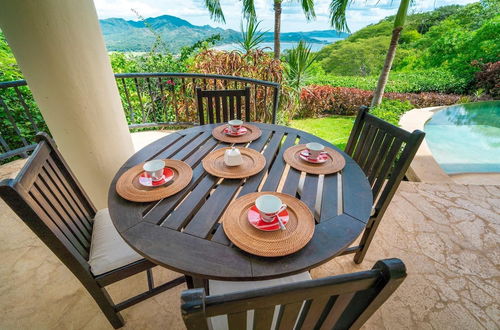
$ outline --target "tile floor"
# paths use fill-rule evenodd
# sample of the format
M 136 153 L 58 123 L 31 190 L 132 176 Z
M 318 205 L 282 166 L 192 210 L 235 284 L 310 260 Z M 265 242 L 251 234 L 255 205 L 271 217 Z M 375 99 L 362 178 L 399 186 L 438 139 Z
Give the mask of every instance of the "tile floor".
M 311 271 L 314 278 L 371 268 L 376 259 L 399 256 L 406 264 L 409 276 L 396 293 L 365 325 L 365 329 L 496 329 L 500 327 L 499 299 L 500 295 L 500 258 L 498 249 L 500 222 L 500 186 L 490 186 L 447 184 L 431 184 L 403 182 L 381 225 L 365 261 L 360 265 L 354 265 L 351 256 L 340 257 Z M 112 329 L 94 302 L 75 278 L 11 211 L 4 203 L 0 201 L 0 261 L 0 311 L 0 329 Z M 180 286 L 123 311 L 127 329 L 184 329 L 179 310 L 179 294 L 186 286 Z M 111 286 L 112 297 L 119 300 L 146 287 L 145 275 L 140 275 Z M 158 268 L 154 273 L 163 280 L 177 276 L 174 272 Z

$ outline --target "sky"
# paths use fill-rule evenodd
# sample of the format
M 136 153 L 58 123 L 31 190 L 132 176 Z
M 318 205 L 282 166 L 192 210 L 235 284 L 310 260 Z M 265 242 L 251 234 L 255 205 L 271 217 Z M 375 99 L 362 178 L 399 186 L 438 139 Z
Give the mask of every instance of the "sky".
M 132 9 L 136 10 L 142 17 L 154 17 L 166 14 L 179 17 L 186 20 L 195 25 L 207 25 L 233 29 L 239 31 L 241 18 L 241 1 L 233 0 L 221 0 L 221 4 L 226 20 L 226 24 L 214 22 L 210 18 L 202 0 L 94 0 L 99 18 L 121 17 L 125 19 L 138 20 Z M 328 22 L 329 16 L 328 12 L 330 0 L 314 0 L 317 19 L 307 22 L 297 1 L 285 0 L 283 4 L 282 17 L 282 32 L 321 30 L 331 29 Z M 358 30 L 367 25 L 378 22 L 385 17 L 396 13 L 400 1 L 382 0 L 354 0 L 347 12 L 347 20 L 349 28 L 353 32 Z M 410 12 L 418 12 L 429 11 L 442 6 L 453 4 L 465 5 L 479 0 L 416 0 L 414 5 L 410 8 Z M 255 0 L 258 19 L 262 21 L 260 28 L 272 31 L 274 17 L 272 0 Z

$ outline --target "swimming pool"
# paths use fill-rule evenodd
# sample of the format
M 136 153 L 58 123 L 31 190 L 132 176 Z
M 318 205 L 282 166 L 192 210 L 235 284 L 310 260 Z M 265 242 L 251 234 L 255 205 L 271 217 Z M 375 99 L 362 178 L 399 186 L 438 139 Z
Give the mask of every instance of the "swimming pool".
M 451 106 L 435 113 L 425 125 L 426 141 L 435 159 L 444 171 L 448 174 L 470 172 L 500 172 L 500 101 L 488 101 Z

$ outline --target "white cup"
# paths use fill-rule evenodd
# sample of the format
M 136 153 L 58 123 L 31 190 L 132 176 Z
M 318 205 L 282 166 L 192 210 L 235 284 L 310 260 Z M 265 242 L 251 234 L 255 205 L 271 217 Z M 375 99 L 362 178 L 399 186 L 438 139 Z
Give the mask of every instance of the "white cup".
M 262 195 L 256 199 L 255 203 L 257 210 L 258 210 L 262 220 L 266 222 L 272 222 L 277 214 L 281 212 L 286 209 L 287 205 L 282 203 L 281 199 L 273 195 Z
M 322 144 L 315 142 L 310 142 L 312 143 L 307 143 L 306 146 L 307 149 L 309 154 L 309 158 L 313 159 L 317 159 L 324 150 L 324 146 Z
M 146 162 L 143 166 L 144 171 L 146 171 L 152 179 L 153 181 L 157 181 L 162 179 L 164 171 L 165 164 L 166 163 L 162 160 L 156 159 L 158 160 L 153 160 Z
M 232 132 L 234 133 L 238 132 L 241 128 L 243 124 L 243 121 L 241 120 L 236 119 L 228 121 L 228 124 Z

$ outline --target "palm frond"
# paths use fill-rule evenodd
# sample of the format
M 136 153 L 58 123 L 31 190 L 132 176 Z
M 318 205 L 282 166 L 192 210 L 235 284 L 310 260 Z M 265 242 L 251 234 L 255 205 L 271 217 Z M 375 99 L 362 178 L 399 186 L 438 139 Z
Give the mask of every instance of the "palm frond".
M 346 11 L 348 7 L 352 0 L 332 0 L 330 4 L 330 25 L 338 31 L 345 32 L 351 32 L 347 24 L 346 17 Z
M 249 18 L 245 27 L 242 20 L 241 25 L 241 34 L 242 40 L 238 42 L 240 47 L 247 53 L 254 49 L 258 49 L 259 44 L 263 41 L 264 33 L 259 29 L 260 21 L 258 22 L 253 18 Z
M 308 76 L 309 70 L 311 66 L 317 58 L 318 54 L 311 51 L 311 46 L 302 40 L 295 47 L 287 51 L 285 58 L 284 74 L 288 82 L 293 88 L 297 89 L 301 87 L 305 82 Z
M 210 14 L 211 19 L 212 19 L 217 22 L 219 22 L 226 23 L 224 15 L 221 7 L 220 0 L 205 0 L 205 6 L 208 10 Z
M 311 20 L 315 18 L 316 18 L 316 16 L 314 8 L 314 0 L 298 0 L 298 2 L 300 2 L 302 8 L 307 20 Z
M 243 7 L 242 9 L 243 15 L 245 19 L 256 19 L 255 2 L 254 0 L 242 0 Z

